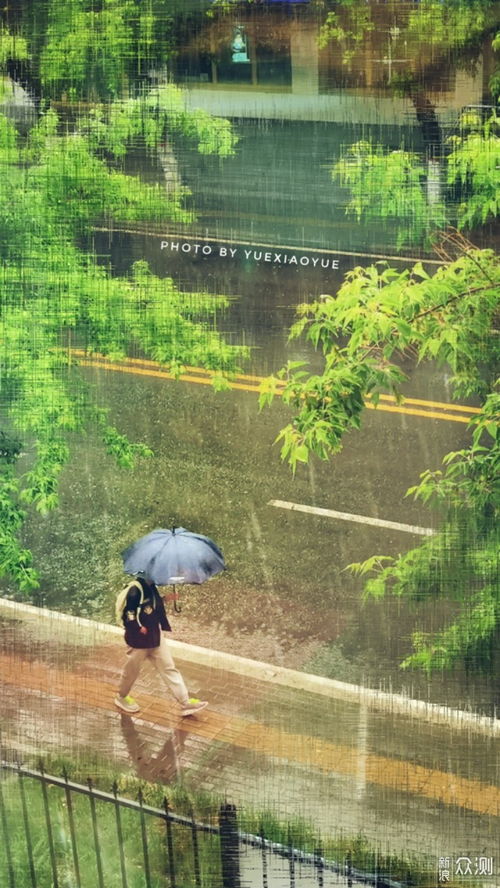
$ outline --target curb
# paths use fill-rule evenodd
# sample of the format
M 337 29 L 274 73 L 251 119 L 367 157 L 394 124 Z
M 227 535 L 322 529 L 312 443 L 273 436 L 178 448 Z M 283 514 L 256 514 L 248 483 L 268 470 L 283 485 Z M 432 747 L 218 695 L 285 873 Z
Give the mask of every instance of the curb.
M 500 734 L 500 719 L 481 715 L 397 694 L 377 690 L 254 660 L 223 652 L 208 649 L 172 639 L 168 641 L 172 652 L 182 660 L 277 685 L 320 695 L 391 713 L 420 719 L 437 724 L 442 724 L 454 729 L 462 729 L 494 735 Z M 120 627 L 18 602 L 0 597 L 0 609 L 40 617 L 57 622 L 69 624 L 109 635 L 122 637 L 123 631 Z

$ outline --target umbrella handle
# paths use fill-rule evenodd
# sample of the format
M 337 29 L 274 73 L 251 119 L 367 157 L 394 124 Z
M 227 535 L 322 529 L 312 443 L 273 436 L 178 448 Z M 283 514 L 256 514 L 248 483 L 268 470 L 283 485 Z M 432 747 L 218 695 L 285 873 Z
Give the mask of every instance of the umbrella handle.
M 175 593 L 175 585 L 173 585 L 173 606 L 174 612 L 178 614 L 182 612 L 182 610 L 181 606 L 177 604 L 177 601 Z

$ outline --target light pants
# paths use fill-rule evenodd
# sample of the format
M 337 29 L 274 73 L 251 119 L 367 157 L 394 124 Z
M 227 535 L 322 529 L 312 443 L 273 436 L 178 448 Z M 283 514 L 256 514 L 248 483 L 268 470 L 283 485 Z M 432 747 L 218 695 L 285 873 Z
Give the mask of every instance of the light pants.
M 127 661 L 122 676 L 118 692 L 121 697 L 127 696 L 138 676 L 143 663 L 147 658 L 153 664 L 160 676 L 177 701 L 182 705 L 186 705 L 189 698 L 183 678 L 177 669 L 170 653 L 166 639 L 162 635 L 159 647 L 140 649 L 127 647 Z

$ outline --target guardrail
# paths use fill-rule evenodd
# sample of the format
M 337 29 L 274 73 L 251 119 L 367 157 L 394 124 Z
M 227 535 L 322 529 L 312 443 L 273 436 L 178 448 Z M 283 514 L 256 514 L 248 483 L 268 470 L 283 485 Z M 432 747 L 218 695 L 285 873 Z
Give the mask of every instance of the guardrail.
M 325 860 L 319 847 L 311 853 L 239 830 L 236 807 L 228 803 L 220 804 L 216 823 L 208 823 L 173 812 L 165 796 L 162 809 L 146 804 L 141 790 L 136 800 L 119 795 L 116 782 L 110 793 L 97 788 L 89 777 L 85 785 L 70 780 L 65 772 L 60 778 L 46 773 L 41 762 L 38 770 L 7 761 L 0 761 L 0 884 L 6 888 L 144 888 L 188 888 L 248 888 L 269 888 L 273 883 L 273 858 L 286 859 L 286 871 L 280 875 L 280 885 L 295 888 L 302 883 L 305 868 L 307 885 L 325 886 L 328 874 L 336 874 L 335 885 L 371 884 L 381 888 L 404 888 L 401 884 L 379 873 L 362 873 L 353 868 L 349 857 L 341 863 Z M 254 868 L 250 882 L 242 877 L 242 852 L 250 847 L 259 851 L 259 866 Z M 301 867 L 301 877 L 297 882 L 297 867 Z M 77 799 L 87 799 L 80 805 Z

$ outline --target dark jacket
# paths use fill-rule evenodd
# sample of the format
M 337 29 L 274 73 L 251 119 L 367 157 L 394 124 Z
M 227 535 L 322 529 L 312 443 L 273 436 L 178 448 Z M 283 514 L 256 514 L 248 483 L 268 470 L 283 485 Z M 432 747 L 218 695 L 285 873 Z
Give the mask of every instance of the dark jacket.
M 144 578 L 138 578 L 130 584 L 125 606 L 122 613 L 122 621 L 125 628 L 125 641 L 132 648 L 151 648 L 160 646 L 161 636 L 161 630 L 171 631 L 163 602 L 154 583 L 148 583 Z

